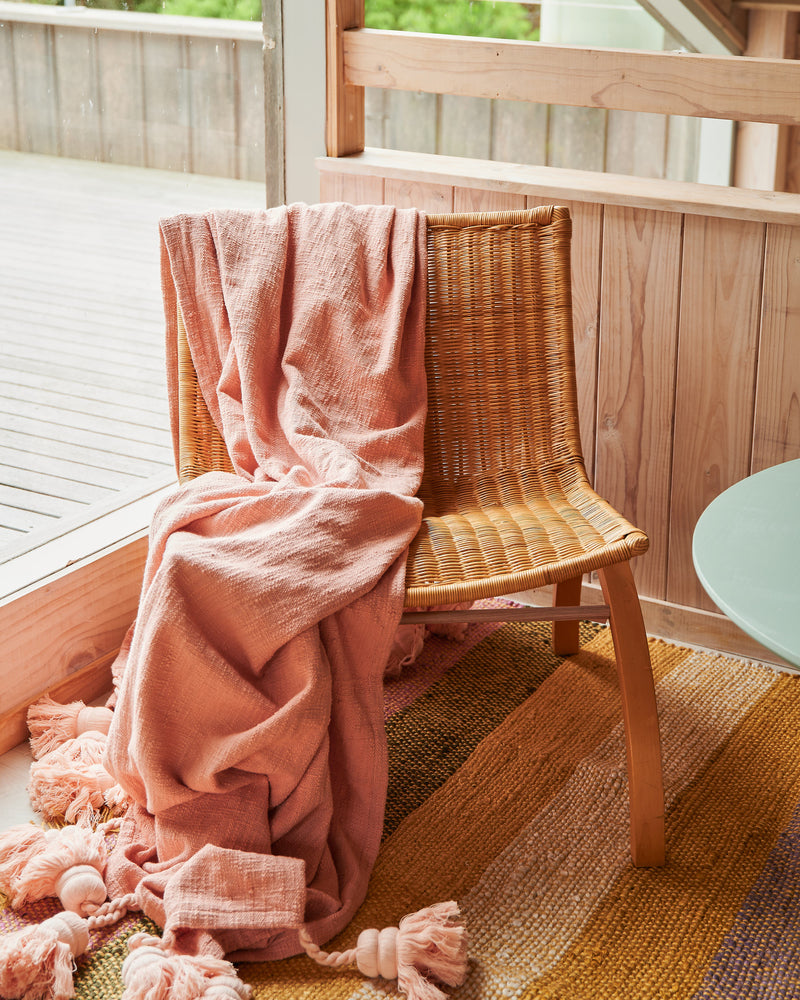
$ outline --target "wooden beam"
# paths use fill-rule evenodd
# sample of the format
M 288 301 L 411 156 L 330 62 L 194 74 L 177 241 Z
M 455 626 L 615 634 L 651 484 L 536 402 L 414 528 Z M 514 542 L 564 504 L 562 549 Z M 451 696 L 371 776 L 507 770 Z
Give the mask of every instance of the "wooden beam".
M 724 56 L 603 49 L 513 41 L 360 29 L 343 32 L 345 84 L 541 103 L 726 119 L 800 124 L 800 65 L 775 59 L 735 58 Z
M 745 15 L 740 15 L 734 20 L 728 17 L 711 2 L 708 10 L 703 0 L 695 4 L 684 0 L 639 0 L 639 4 L 674 37 L 690 51 L 709 53 L 727 53 L 741 55 L 745 46 L 745 38 L 740 26 L 736 22 L 741 21 Z
M 735 6 L 743 10 L 762 10 L 781 11 L 800 12 L 800 0 L 736 0 Z
M 723 40 L 727 39 L 733 42 L 742 51 L 746 40 L 745 31 L 745 15 L 741 14 L 732 4 L 728 3 L 726 10 L 720 9 L 723 5 L 712 0 L 681 0 L 687 10 L 719 38 Z
M 734 185 L 738 187 L 774 191 L 786 190 L 790 130 L 788 126 L 758 122 L 742 122 L 737 132 L 734 171 Z M 765 9 L 752 9 L 749 14 L 748 46 L 745 55 L 787 60 L 794 60 L 800 19 L 800 14 L 783 10 Z
M 365 16 L 364 11 L 364 0 L 326 0 L 327 90 L 326 145 L 328 156 L 343 156 L 362 151 L 364 147 L 364 86 L 355 85 L 346 79 L 344 67 L 344 35 L 347 30 L 363 28 Z
M 722 218 L 795 225 L 800 215 L 800 194 L 766 192 L 667 180 L 492 161 L 369 148 L 362 154 L 341 158 L 323 158 L 316 161 L 317 169 L 326 174 L 355 176 L 419 184 L 460 187 L 545 198 L 550 203 L 574 202 L 609 204 Z

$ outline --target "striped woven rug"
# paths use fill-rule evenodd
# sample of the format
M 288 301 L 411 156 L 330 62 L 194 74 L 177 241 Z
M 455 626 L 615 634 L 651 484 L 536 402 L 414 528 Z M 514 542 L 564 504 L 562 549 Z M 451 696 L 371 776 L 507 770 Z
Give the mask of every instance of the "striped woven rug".
M 745 662 L 650 640 L 661 718 L 667 806 L 668 865 L 660 870 L 636 870 L 629 860 L 624 743 L 609 630 L 584 625 L 582 652 L 565 660 L 553 656 L 544 625 L 472 625 L 464 643 L 430 638 L 419 661 L 386 687 L 386 718 L 391 764 L 384 840 L 367 899 L 353 923 L 330 947 L 349 948 L 363 927 L 392 925 L 406 913 L 450 897 L 459 901 L 470 932 L 470 971 L 466 984 L 451 994 L 461 1000 L 515 997 L 533 1000 L 799 998 L 800 984 L 800 679 Z M 263 1000 L 356 1000 L 395 995 L 391 985 L 366 981 L 355 971 L 331 972 L 298 957 L 284 962 L 242 965 L 239 973 Z M 89 962 L 79 961 L 77 997 L 105 999 L 122 995 L 119 977 L 126 935 L 143 924 L 130 919 Z

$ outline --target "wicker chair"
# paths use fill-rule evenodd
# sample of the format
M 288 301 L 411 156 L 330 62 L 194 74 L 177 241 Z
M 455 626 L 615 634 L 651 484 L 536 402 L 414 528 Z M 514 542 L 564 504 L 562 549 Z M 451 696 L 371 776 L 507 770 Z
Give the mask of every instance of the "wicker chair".
M 428 295 L 426 363 L 429 396 L 423 484 L 424 521 L 409 553 L 406 580 L 406 608 L 428 608 L 512 594 L 553 583 L 553 607 L 406 612 L 403 621 L 551 619 L 554 651 L 562 656 L 577 652 L 580 619 L 609 620 L 614 641 L 626 734 L 631 818 L 631 853 L 636 866 L 659 866 L 665 862 L 664 812 L 659 729 L 648 644 L 629 559 L 646 551 L 649 541 L 592 490 L 585 472 L 579 439 L 572 332 L 570 255 L 571 223 L 567 208 L 549 206 L 521 212 L 428 216 Z M 180 478 L 183 482 L 211 469 L 231 469 L 226 449 L 204 406 L 179 318 Z M 583 573 L 598 572 L 606 605 L 580 606 Z

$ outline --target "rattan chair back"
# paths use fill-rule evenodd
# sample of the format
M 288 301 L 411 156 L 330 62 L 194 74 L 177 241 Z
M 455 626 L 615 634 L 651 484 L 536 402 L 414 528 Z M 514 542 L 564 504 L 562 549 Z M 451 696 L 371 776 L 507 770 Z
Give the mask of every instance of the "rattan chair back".
M 578 427 L 572 325 L 570 253 L 571 220 L 567 208 L 548 206 L 532 210 L 488 215 L 448 215 L 428 217 L 428 290 L 426 360 L 428 387 L 424 481 L 420 493 L 429 514 L 451 508 L 455 494 L 480 492 L 481 483 L 505 473 L 524 478 L 526 469 L 538 477 L 568 465 L 583 466 Z

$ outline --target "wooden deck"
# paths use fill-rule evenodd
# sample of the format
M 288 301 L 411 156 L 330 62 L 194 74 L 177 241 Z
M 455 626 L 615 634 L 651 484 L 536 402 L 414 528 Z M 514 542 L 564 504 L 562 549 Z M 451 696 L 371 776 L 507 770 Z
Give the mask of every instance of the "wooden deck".
M 265 197 L 263 184 L 12 152 L 0 151 L 0 564 L 161 487 L 175 479 L 166 403 L 157 221 L 165 215 L 218 207 L 263 208 Z

